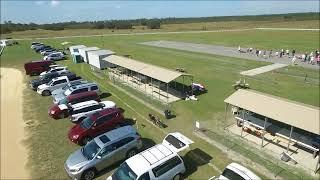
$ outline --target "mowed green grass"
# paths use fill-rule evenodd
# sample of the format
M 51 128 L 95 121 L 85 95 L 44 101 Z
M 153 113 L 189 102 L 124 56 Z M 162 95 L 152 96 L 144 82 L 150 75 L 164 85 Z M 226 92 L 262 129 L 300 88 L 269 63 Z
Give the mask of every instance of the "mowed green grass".
M 159 48 L 144 46 L 136 43 L 153 40 L 180 40 L 194 42 L 200 42 L 212 44 L 235 45 L 246 42 L 257 43 L 259 47 L 268 48 L 269 41 L 274 41 L 273 46 L 277 48 L 283 47 L 284 42 L 288 42 L 288 48 L 298 48 L 314 49 L 318 47 L 319 43 L 310 44 L 308 40 L 317 37 L 316 33 L 289 31 L 286 36 L 279 35 L 273 31 L 245 31 L 243 32 L 213 33 L 195 34 L 161 35 L 125 36 L 90 38 L 79 38 L 59 40 L 47 40 L 42 42 L 58 47 L 62 41 L 66 41 L 113 50 L 120 55 L 129 54 L 135 59 L 172 69 L 179 67 L 185 67 L 188 73 L 194 75 L 196 82 L 204 83 L 208 89 L 208 93 L 199 96 L 199 101 L 195 102 L 187 101 L 180 101 L 172 104 L 173 109 L 177 116 L 175 119 L 166 122 L 169 128 L 163 129 L 167 132 L 179 131 L 193 139 L 196 143 L 190 149 L 198 148 L 213 157 L 210 162 L 222 170 L 231 160 L 223 152 L 194 136 L 192 132 L 194 123 L 197 119 L 212 128 L 220 130 L 228 123 L 223 121 L 224 104 L 223 100 L 234 92 L 231 85 L 240 78 L 239 72 L 268 64 L 264 63 L 233 58 Z M 51 103 L 51 99 L 42 97 L 26 88 L 25 93 L 25 104 L 26 108 L 25 113 L 26 120 L 34 120 L 35 126 L 29 128 L 30 136 L 26 143 L 30 150 L 30 164 L 33 178 L 45 178 L 49 177 L 60 178 L 66 178 L 63 168 L 63 164 L 68 155 L 78 147 L 69 142 L 66 135 L 69 128 L 72 124 L 66 120 L 53 121 L 47 116 L 47 110 Z M 303 79 L 305 72 L 316 81 L 320 81 L 318 71 L 294 67 L 290 67 L 275 73 L 268 73 L 247 79 L 251 88 L 264 92 L 312 105 L 319 106 L 319 85 L 314 83 L 305 83 Z M 85 64 L 73 64 L 68 61 L 62 63 L 68 65 L 70 69 L 88 80 L 98 82 L 104 91 L 111 92 L 112 96 L 108 98 L 116 102 L 119 106 L 124 108 L 126 117 L 131 118 L 137 118 L 142 136 L 156 142 L 161 141 L 165 133 L 150 125 L 144 118 L 152 110 L 112 86 L 107 79 L 101 79 L 90 72 L 89 66 Z M 39 58 L 40 56 L 32 51 L 29 46 L 30 42 L 24 41 L 21 45 L 7 48 L 1 58 L 1 66 L 15 67 L 23 71 L 23 62 Z M 193 161 L 188 161 L 187 166 L 192 170 L 187 179 L 206 179 L 219 173 L 207 165 L 201 165 L 194 167 Z M 287 179 L 302 177 L 304 173 L 295 170 L 291 173 L 287 169 L 278 175 Z M 301 40 L 297 47 L 289 42 L 299 35 Z M 256 39 L 250 37 L 260 37 L 260 41 Z M 247 36 L 246 41 L 242 42 L 245 38 L 241 36 Z

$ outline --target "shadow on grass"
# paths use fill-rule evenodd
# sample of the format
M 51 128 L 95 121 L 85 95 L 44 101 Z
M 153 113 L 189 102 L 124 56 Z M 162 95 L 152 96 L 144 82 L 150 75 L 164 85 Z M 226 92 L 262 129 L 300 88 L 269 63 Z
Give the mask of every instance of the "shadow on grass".
M 102 99 L 112 96 L 112 94 L 107 92 L 103 92 L 100 96 L 101 100 Z
M 209 163 L 212 159 L 212 157 L 200 149 L 198 148 L 197 148 L 188 152 L 182 157 L 184 161 L 186 168 L 186 172 L 184 175 L 185 178 L 189 176 L 195 172 L 196 172 L 199 166 L 202 166 Z

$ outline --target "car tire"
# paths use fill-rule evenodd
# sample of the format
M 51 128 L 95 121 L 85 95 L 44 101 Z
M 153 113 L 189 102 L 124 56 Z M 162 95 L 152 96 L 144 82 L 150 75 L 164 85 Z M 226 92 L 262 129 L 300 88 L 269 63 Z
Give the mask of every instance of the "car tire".
M 85 137 L 82 142 L 82 145 L 86 145 L 88 142 L 92 140 L 92 138 L 90 137 Z
M 94 179 L 94 178 L 96 174 L 96 170 L 94 169 L 91 169 L 84 171 L 82 175 L 82 178 L 80 179 L 86 180 L 90 180 Z
M 135 149 L 131 149 L 133 150 L 128 151 L 126 155 L 126 157 L 127 159 L 132 157 L 137 154 L 137 150 Z
M 42 92 L 42 96 L 47 96 L 51 95 L 51 92 L 48 90 L 46 90 Z
M 173 178 L 173 180 L 182 180 L 182 177 L 180 173 L 178 174 L 176 174 Z

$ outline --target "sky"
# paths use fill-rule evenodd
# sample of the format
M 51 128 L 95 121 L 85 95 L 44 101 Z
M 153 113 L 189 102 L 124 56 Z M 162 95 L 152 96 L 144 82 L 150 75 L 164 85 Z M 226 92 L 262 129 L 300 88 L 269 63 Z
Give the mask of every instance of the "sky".
M 41 24 L 46 23 L 53 23 L 71 21 L 93 21 L 100 20 L 123 19 L 152 18 L 177 17 L 197 17 L 220 16 L 247 15 L 270 14 L 290 13 L 299 12 L 319 12 L 319 0 L 310 1 L 306 0 L 292 0 L 294 1 L 279 0 L 275 1 L 269 0 L 264 1 L 260 0 L 251 0 L 247 1 L 243 0 L 231 1 L 232 0 L 220 1 L 189 1 L 158 1 L 102 1 L 68 1 L 62 0 L 30 1 L 0 0 L 1 4 L 1 14 L 0 19 L 1 23 L 9 20 L 16 23 L 28 23 L 32 22 Z

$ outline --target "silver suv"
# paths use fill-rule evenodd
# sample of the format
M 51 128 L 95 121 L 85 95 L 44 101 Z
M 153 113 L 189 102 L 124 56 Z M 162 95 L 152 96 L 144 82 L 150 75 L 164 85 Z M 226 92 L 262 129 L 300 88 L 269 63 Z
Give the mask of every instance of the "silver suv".
M 66 161 L 65 165 L 65 169 L 69 176 L 74 179 L 84 179 L 89 180 L 94 178 L 97 172 L 121 160 L 134 156 L 142 147 L 142 143 L 141 138 L 134 127 L 130 126 L 125 126 L 113 130 L 103 134 L 95 138 L 80 149 L 71 154 Z

